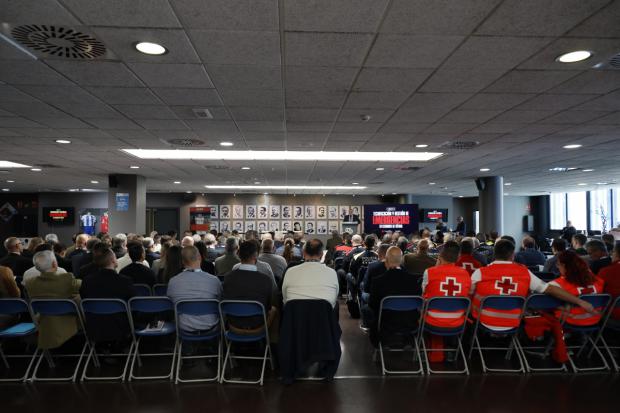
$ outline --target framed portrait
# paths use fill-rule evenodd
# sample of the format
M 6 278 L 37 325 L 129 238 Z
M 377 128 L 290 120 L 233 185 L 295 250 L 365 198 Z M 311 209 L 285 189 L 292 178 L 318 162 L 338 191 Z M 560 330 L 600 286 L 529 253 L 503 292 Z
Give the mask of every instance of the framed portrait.
M 315 234 L 316 232 L 316 222 L 312 221 L 305 221 L 305 225 L 304 232 L 307 234 Z
M 290 219 L 292 218 L 293 208 L 291 205 L 283 205 L 281 208 L 281 217 L 284 219 Z
M 269 224 L 269 230 L 272 231 L 276 232 L 280 231 L 280 221 L 270 221 Z
M 322 205 L 320 205 L 316 207 L 316 218 L 319 219 L 327 219 L 327 207 Z
M 268 205 L 258 205 L 257 208 L 257 218 L 260 219 L 268 219 L 269 215 L 269 209 Z
M 353 215 L 358 215 L 359 218 L 362 219 L 362 210 L 361 206 L 357 205 L 355 206 L 350 206 L 350 207 L 353 211 Z
M 268 232 L 268 222 L 266 221 L 258 221 L 257 226 L 257 230 L 259 233 L 263 233 Z
M 280 217 L 280 206 L 278 205 L 271 205 L 269 209 L 270 212 L 269 217 L 271 219 L 279 219 Z
M 303 230 L 303 221 L 294 221 L 292 230 L 298 232 L 304 231 Z
M 316 233 L 322 235 L 328 234 L 328 225 L 327 221 L 317 221 L 316 224 Z
M 299 205 L 295 205 L 293 211 L 293 219 L 303 219 L 304 217 L 304 206 Z
M 243 219 L 244 217 L 244 206 L 242 205 L 233 205 L 232 208 L 232 218 L 235 219 Z
M 230 232 L 231 230 L 231 225 L 230 221 L 219 221 L 219 231 L 222 232 Z
M 229 219 L 232 217 L 231 212 L 231 206 L 229 205 L 220 205 L 219 208 L 220 215 L 220 219 Z
M 315 219 L 316 213 L 316 207 L 313 205 L 306 205 L 304 215 L 305 215 L 305 219 Z
M 232 231 L 238 231 L 239 233 L 243 233 L 244 231 L 244 225 L 243 221 L 233 221 Z
M 339 221 L 329 221 L 328 225 L 328 229 L 330 233 L 334 231 L 339 231 L 340 233 L 340 226 Z
M 219 232 L 219 221 L 210 221 L 210 230 L 215 230 Z
M 339 211 L 340 211 L 339 215 L 339 219 L 344 219 L 344 217 L 348 214 L 349 206 L 342 206 L 341 204 Z
M 257 215 L 257 209 L 256 205 L 246 205 L 246 219 L 256 219 Z
M 255 231 L 256 229 L 256 221 L 245 221 L 245 232 L 251 231 Z
M 219 219 L 218 209 L 218 205 L 207 205 L 207 206 L 210 210 L 210 219 Z
M 293 225 L 291 221 L 282 221 L 281 224 L 281 231 L 285 232 L 293 230 Z
M 339 207 L 337 206 L 328 206 L 328 219 L 333 220 L 337 220 L 339 216 Z

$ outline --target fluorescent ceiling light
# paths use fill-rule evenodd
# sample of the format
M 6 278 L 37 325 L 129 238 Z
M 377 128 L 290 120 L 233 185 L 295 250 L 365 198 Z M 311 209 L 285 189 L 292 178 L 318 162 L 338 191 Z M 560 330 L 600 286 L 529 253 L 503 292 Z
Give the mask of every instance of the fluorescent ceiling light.
M 255 185 L 205 185 L 205 188 L 210 189 L 236 189 L 241 190 L 245 189 L 250 190 L 316 190 L 361 190 L 367 188 L 364 186 L 318 186 L 296 185 L 263 185 L 259 186 Z
M 588 184 L 584 183 L 578 183 L 578 186 L 585 186 Z
M 231 142 L 220 142 L 220 146 L 229 147 L 235 145 Z
M 130 166 L 130 169 L 138 169 L 141 167 L 137 166 Z
M 10 190 L 7 188 L 3 188 L 2 191 L 7 192 Z
M 586 172 L 591 172 L 595 170 L 593 169 L 584 169 L 581 171 Z
M 42 169 L 40 168 L 31 168 L 31 171 L 38 172 L 42 171 Z
M 245 170 L 249 170 L 252 168 L 245 166 L 247 167 L 243 167 L 240 169 Z
M 0 160 L 0 167 L 5 168 L 28 168 L 31 166 L 22 164 L 9 161 Z
M 418 144 L 414 146 L 417 148 L 425 148 L 429 146 L 428 144 Z
M 16 181 L 12 180 L 8 180 L 5 182 L 9 183 L 13 183 Z
M 579 51 L 575 51 L 564 54 L 559 56 L 556 61 L 563 63 L 572 63 L 582 61 L 587 59 L 593 54 L 589 51 L 581 50 Z
M 159 44 L 150 42 L 140 42 L 135 45 L 136 49 L 142 53 L 150 55 L 162 55 L 167 52 L 166 48 Z
M 61 144 L 70 144 L 71 142 L 70 140 L 64 139 L 59 139 L 55 140 L 56 143 Z
M 428 185 L 434 185 L 437 183 L 433 182 L 429 182 Z
M 382 167 L 379 167 L 375 169 L 378 171 L 383 171 L 386 169 Z
M 100 181 L 93 180 L 89 181 L 93 184 L 98 184 L 99 182 Z
M 582 147 L 582 145 L 580 144 L 571 144 L 567 145 L 564 145 L 563 148 L 566 149 L 574 149 Z
M 177 184 L 181 184 L 181 181 L 175 181 L 172 183 Z
M 510 186 L 513 184 L 509 182 L 508 182 L 503 184 L 506 186 Z
M 378 161 L 395 162 L 422 161 L 429 161 L 444 154 L 439 152 L 364 152 L 310 151 L 243 151 L 221 150 L 189 150 L 181 149 L 177 150 L 159 149 L 152 150 L 146 149 L 121 149 L 126 153 L 141 159 L 199 160 L 253 160 L 276 161 L 369 161 L 374 162 Z
M 487 172 L 491 170 L 488 168 L 481 168 L 480 171 L 483 172 Z

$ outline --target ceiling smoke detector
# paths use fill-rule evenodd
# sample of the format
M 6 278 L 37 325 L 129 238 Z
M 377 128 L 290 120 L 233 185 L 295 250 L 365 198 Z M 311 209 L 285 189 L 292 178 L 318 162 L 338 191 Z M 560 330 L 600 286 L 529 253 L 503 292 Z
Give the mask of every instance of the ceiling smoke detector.
M 212 119 L 214 118 L 211 112 L 206 108 L 193 108 L 192 110 L 196 118 L 201 119 Z
M 438 148 L 446 149 L 467 150 L 472 149 L 479 145 L 479 141 L 460 141 L 456 140 L 458 141 L 447 141 L 438 146 L 440 147 Z
M 184 147 L 190 147 L 201 146 L 205 145 L 205 142 L 201 140 L 197 139 L 187 138 L 179 138 L 177 139 L 171 139 L 164 141 L 167 143 L 173 146 Z
M 74 59 L 89 60 L 101 57 L 105 55 L 107 51 L 105 45 L 94 37 L 88 34 L 66 27 L 50 25 L 24 25 L 15 27 L 10 31 L 11 35 L 17 42 L 44 57 L 56 57 Z

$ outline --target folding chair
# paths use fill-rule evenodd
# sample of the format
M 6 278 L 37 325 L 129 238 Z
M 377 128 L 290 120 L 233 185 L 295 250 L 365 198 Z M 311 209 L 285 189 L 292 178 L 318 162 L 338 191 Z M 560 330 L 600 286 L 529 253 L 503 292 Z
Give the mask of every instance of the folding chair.
M 413 353 L 413 361 L 419 360 L 419 368 L 415 370 L 389 370 L 386 368 L 384 355 L 383 342 L 382 322 L 384 317 L 384 311 L 404 312 L 417 311 L 421 313 L 424 305 L 424 301 L 422 297 L 418 296 L 387 296 L 381 300 L 377 326 L 379 338 L 379 351 L 383 376 L 387 373 L 394 374 L 424 374 L 420 353 L 419 342 L 420 324 L 412 329 L 405 329 L 395 332 L 389 332 L 393 335 L 409 335 L 413 337 L 413 342 L 414 348 Z M 404 348 L 399 349 L 389 349 L 386 351 L 395 352 L 401 352 L 408 351 Z
M 151 287 L 149 285 L 145 284 L 133 284 L 134 291 L 136 292 L 136 296 L 141 297 L 147 297 L 152 295 Z
M 520 329 L 520 326 L 524 311 L 525 298 L 518 296 L 492 295 L 484 298 L 480 304 L 479 315 L 475 322 L 469 354 L 467 358 L 471 358 L 474 348 L 478 351 L 481 361 L 483 372 L 505 372 L 524 373 L 525 369 L 521 354 L 518 348 L 516 336 Z M 519 314 L 512 314 L 516 320 L 516 327 L 503 330 L 497 330 L 484 326 L 480 321 L 480 315 L 485 311 L 492 311 L 495 310 L 519 310 Z M 519 369 L 513 369 L 492 368 L 488 367 L 483 354 L 484 351 L 506 351 L 505 359 L 508 360 L 512 359 L 512 353 L 515 353 L 519 362 Z M 482 347 L 478 335 L 479 331 L 489 336 L 504 338 L 508 338 L 511 344 L 507 347 Z
M 554 343 L 554 339 L 550 339 L 546 346 L 524 345 L 517 335 L 517 340 L 525 368 L 528 373 L 533 372 L 555 372 L 560 371 L 564 372 L 568 371 L 567 365 L 563 364 L 559 367 L 549 367 L 541 368 L 532 366 L 528 359 L 528 354 L 532 355 L 541 359 L 548 359 Z M 563 307 L 566 303 L 556 298 L 546 294 L 532 294 L 527 298 L 525 305 L 525 312 L 538 312 L 543 311 L 548 312 L 552 312 L 557 309 Z M 520 332 L 520 336 L 524 334 L 525 323 L 523 324 Z
M 598 335 L 594 342 L 596 344 L 600 341 L 607 353 L 613 365 L 616 372 L 620 372 L 620 366 L 613 353 L 612 350 L 619 350 L 620 346 L 609 346 L 603 335 L 606 333 L 611 332 L 615 333 L 620 337 L 620 324 L 610 323 L 614 310 L 620 310 L 620 295 L 614 301 L 610 307 L 608 312 L 602 325 Z M 589 352 L 592 353 L 593 349 Z
M 32 322 L 18 322 L 18 323 L 4 329 L 0 330 L 0 357 L 6 369 L 10 369 L 8 359 L 15 358 L 31 358 L 28 366 L 23 376 L 14 378 L 6 378 L 0 379 L 0 382 L 25 382 L 28 378 L 32 367 L 39 351 L 35 347 L 35 352 L 31 355 L 7 355 L 3 352 L 1 344 L 3 340 L 8 339 L 22 338 L 36 334 L 37 330 L 36 325 Z M 18 298 L 6 298 L 0 300 L 0 314 L 3 315 L 15 316 L 27 314 L 33 318 L 28 305 L 26 301 Z
M 221 361 L 221 332 L 219 320 L 217 325 L 209 332 L 198 334 L 192 334 L 181 329 L 179 317 L 183 315 L 200 316 L 212 315 L 219 319 L 219 302 L 214 299 L 208 299 L 202 300 L 198 299 L 196 300 L 182 300 L 176 303 L 175 308 L 175 316 L 177 332 L 176 383 L 219 381 Z M 210 359 L 217 358 L 217 374 L 211 378 L 187 379 L 182 379 L 180 374 L 183 360 L 188 359 Z M 196 343 L 197 342 L 205 342 L 217 340 L 217 354 L 186 356 L 182 356 L 183 344 L 184 341 Z
M 423 312 L 420 339 L 428 374 L 436 373 L 453 374 L 460 374 L 464 373 L 469 375 L 469 370 L 462 343 L 462 337 L 465 331 L 467 324 L 467 318 L 471 304 L 470 299 L 466 297 L 433 297 L 427 301 Z M 428 352 L 456 352 L 455 362 L 460 354 L 464 364 L 463 370 L 433 370 L 429 361 Z M 424 333 L 445 337 L 455 337 L 457 341 L 457 347 L 453 349 L 427 349 L 424 338 Z M 459 326 L 448 328 L 439 328 L 427 323 L 426 318 L 429 314 L 437 318 L 458 318 L 463 317 L 463 323 Z
M 271 351 L 266 313 L 264 306 L 260 302 L 254 301 L 232 300 L 224 300 L 219 303 L 221 325 L 226 343 L 226 353 L 220 376 L 220 383 L 258 384 L 263 385 L 264 376 L 267 360 L 270 360 L 271 369 L 274 370 L 273 359 Z M 234 380 L 226 379 L 226 367 L 230 358 L 231 363 L 236 359 L 262 360 L 262 366 L 259 380 L 255 381 Z M 240 317 L 252 317 L 263 316 L 263 330 L 256 334 L 241 334 L 235 333 L 228 328 L 227 316 Z M 265 345 L 265 349 L 262 357 L 250 356 L 241 356 L 231 355 L 231 348 L 233 343 L 248 343 L 253 342 L 260 343 L 264 341 Z
M 576 373 L 581 372 L 592 371 L 609 370 L 610 368 L 604 356 L 596 344 L 592 337 L 599 334 L 603 326 L 603 321 L 590 326 L 583 326 L 571 324 L 569 317 L 565 317 L 563 325 L 564 331 L 570 333 L 576 333 L 583 337 L 583 344 L 578 346 L 567 346 L 568 352 L 568 356 L 571 366 Z M 588 359 L 591 358 L 592 351 L 596 351 L 602 362 L 601 367 L 593 367 L 581 368 L 577 366 L 575 358 L 580 356 L 585 350 L 589 343 L 592 347 L 588 355 Z M 611 300 L 610 294 L 590 294 L 580 296 L 581 299 L 592 304 L 595 309 L 599 309 L 600 312 L 604 314 Z M 572 350 L 577 350 L 577 354 L 571 354 Z
M 162 337 L 177 333 L 174 322 L 165 321 L 161 329 L 151 329 L 147 327 L 141 329 L 134 326 L 132 332 L 135 343 L 133 355 L 129 375 L 129 381 L 145 379 L 168 379 L 172 382 L 174 375 L 174 371 L 176 351 L 176 339 L 174 349 L 172 353 L 156 353 L 140 354 L 139 347 L 142 338 L 149 337 Z M 171 300 L 166 297 L 134 297 L 129 300 L 129 308 L 132 314 L 132 319 L 136 312 L 143 314 L 152 314 L 152 315 L 169 311 L 174 311 L 174 306 Z M 153 357 L 155 356 L 172 356 L 172 360 L 169 375 L 149 376 L 134 375 L 134 368 L 136 360 L 141 367 L 141 357 Z
M 70 299 L 32 299 L 30 305 L 31 313 L 41 316 L 68 316 L 72 315 L 76 317 L 78 324 L 78 334 L 83 334 L 85 329 L 82 315 L 76 303 Z M 54 357 L 49 349 L 40 349 L 41 353 L 35 367 L 30 381 L 71 381 L 75 383 L 81 363 L 86 351 L 91 345 L 85 336 L 85 341 L 80 354 L 62 354 L 54 356 L 60 358 L 78 357 L 77 363 L 72 375 L 65 377 L 47 377 L 45 378 L 37 377 L 37 373 L 44 356 L 50 368 L 54 368 L 55 364 L 53 360 Z M 35 322 L 39 329 L 37 318 L 35 317 Z
M 153 296 L 166 296 L 167 294 L 167 284 L 155 284 L 153 287 Z
M 120 299 L 83 299 L 81 302 L 82 311 L 86 320 L 88 314 L 96 315 L 109 316 L 120 314 L 124 314 L 127 318 L 130 328 L 133 332 L 133 324 L 131 315 L 126 302 Z M 125 381 L 127 371 L 135 345 L 135 340 L 132 340 L 128 353 L 114 353 L 105 355 L 114 357 L 125 356 L 124 368 L 122 374 L 118 376 L 88 376 L 87 371 L 90 362 L 92 358 L 96 367 L 100 366 L 97 353 L 95 347 L 95 342 L 90 339 L 90 351 L 87 357 L 83 370 L 80 381 L 91 380 L 118 380 Z M 88 328 L 88 321 L 85 326 Z

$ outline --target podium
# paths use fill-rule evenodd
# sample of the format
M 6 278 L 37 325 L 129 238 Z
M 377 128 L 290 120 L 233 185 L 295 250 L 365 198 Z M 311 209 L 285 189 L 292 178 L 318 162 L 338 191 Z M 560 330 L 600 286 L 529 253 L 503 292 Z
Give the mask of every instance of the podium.
M 358 231 L 359 224 L 356 222 L 343 222 L 342 225 L 343 233 L 345 232 L 351 234 L 356 234 Z

